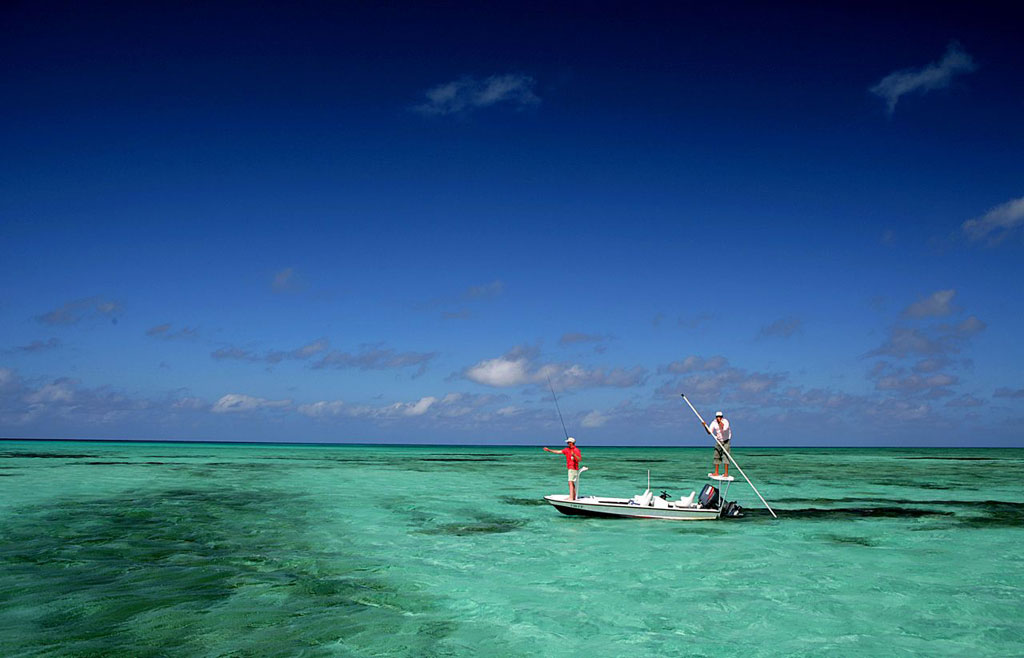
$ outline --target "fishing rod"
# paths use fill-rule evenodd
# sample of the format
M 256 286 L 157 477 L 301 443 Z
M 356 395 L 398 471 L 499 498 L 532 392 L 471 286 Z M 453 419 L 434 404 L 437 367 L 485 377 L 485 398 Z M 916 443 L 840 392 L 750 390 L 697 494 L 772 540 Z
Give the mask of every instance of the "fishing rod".
M 682 397 L 701 422 L 705 429 L 712 437 L 727 456 L 729 460 L 740 472 L 774 518 L 778 518 L 775 513 L 747 476 L 731 454 L 717 437 L 711 432 L 706 423 L 699 413 L 685 395 L 681 394 Z
M 558 415 L 567 441 L 569 436 L 559 407 L 557 397 L 554 391 L 549 377 L 546 377 L 547 381 L 549 385 L 549 390 L 551 391 Z

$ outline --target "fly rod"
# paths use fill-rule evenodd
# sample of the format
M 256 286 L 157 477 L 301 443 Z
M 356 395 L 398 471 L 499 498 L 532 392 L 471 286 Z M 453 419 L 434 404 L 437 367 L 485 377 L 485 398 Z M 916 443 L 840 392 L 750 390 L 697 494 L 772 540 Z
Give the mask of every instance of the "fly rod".
M 564 422 L 558 403 L 557 397 L 554 391 L 549 377 L 547 377 L 547 381 L 549 385 L 549 390 L 551 391 L 561 424 L 563 428 L 563 431 L 567 441 L 569 437 Z

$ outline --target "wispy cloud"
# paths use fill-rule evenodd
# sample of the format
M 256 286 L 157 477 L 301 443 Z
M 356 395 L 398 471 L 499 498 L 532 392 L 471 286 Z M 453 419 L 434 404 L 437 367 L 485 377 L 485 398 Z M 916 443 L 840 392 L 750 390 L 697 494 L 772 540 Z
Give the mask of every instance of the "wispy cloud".
M 931 328 L 893 327 L 887 339 L 879 347 L 864 355 L 868 357 L 888 356 L 899 358 L 914 356 L 937 357 L 959 352 L 963 348 L 964 341 L 984 330 L 987 325 L 975 316 L 971 315 L 959 323 L 953 324 L 944 324 Z
M 271 282 L 271 290 L 276 293 L 299 292 L 304 286 L 303 282 L 293 268 L 287 267 L 275 273 Z
M 74 432 L 80 433 L 87 427 L 117 428 L 128 422 L 138 422 L 149 428 L 169 419 L 180 422 L 181 414 L 195 410 L 194 399 L 176 394 L 161 398 L 152 399 L 134 396 L 105 387 L 91 388 L 72 378 L 62 377 L 42 382 L 35 382 L 24 379 L 11 369 L 0 368 L 0 426 L 38 426 L 51 429 L 54 423 L 64 423 L 73 428 Z
M 878 378 L 876 382 L 876 390 L 918 391 L 949 386 L 957 383 L 958 379 L 952 375 L 940 373 L 924 376 L 916 374 L 905 375 L 899 374 L 891 374 Z
M 237 360 L 275 364 L 287 359 L 296 360 L 305 360 L 325 351 L 329 348 L 329 341 L 325 338 L 320 338 L 302 346 L 288 351 L 272 350 L 261 353 L 233 346 L 228 346 L 220 348 L 211 353 L 211 357 L 218 360 Z
M 487 284 L 470 286 L 464 293 L 463 296 L 466 299 L 493 299 L 502 295 L 505 287 L 503 281 L 496 280 Z
M 118 302 L 96 296 L 70 301 L 57 308 L 37 316 L 36 320 L 43 324 L 54 326 L 66 326 L 76 324 L 86 318 L 93 317 L 97 318 L 110 319 L 113 323 L 117 323 L 117 318 L 122 309 Z
M 264 398 L 235 393 L 230 393 L 221 397 L 211 408 L 212 413 L 242 413 L 270 409 L 284 409 L 292 406 L 292 400 L 271 400 Z
M 795 317 L 784 317 L 760 328 L 759 337 L 778 337 L 787 338 L 792 336 L 800 331 L 802 326 L 802 319 Z
M 991 209 L 979 217 L 965 221 L 962 225 L 962 230 L 970 240 L 977 241 L 988 238 L 991 244 L 995 244 L 1003 240 L 1013 231 L 1024 224 L 1024 196 L 1009 201 Z
M 376 347 L 367 347 L 356 353 L 344 352 L 335 350 L 326 354 L 311 367 L 318 369 L 328 368 L 335 369 L 384 370 L 417 367 L 417 376 L 424 373 L 429 362 L 437 356 L 438 352 L 398 352 L 393 349 Z
M 441 295 L 415 305 L 416 310 L 433 312 L 440 308 L 441 318 L 447 320 L 457 320 L 471 318 L 471 312 L 466 306 L 482 303 L 497 299 L 505 293 L 505 283 L 499 279 L 487 283 L 468 286 L 459 293 L 452 293 Z
M 172 323 L 163 323 L 165 324 L 156 325 L 146 330 L 145 334 L 148 336 L 165 340 L 191 340 L 199 337 L 198 329 L 194 327 L 183 327 L 175 331 L 171 331 Z
M 1024 388 L 1018 389 L 1011 389 L 1007 387 L 1002 387 L 995 390 L 993 397 L 998 398 L 1020 399 L 1024 399 Z
M 421 114 L 437 116 L 463 114 L 497 105 L 506 105 L 519 110 L 537 106 L 541 99 L 534 93 L 535 81 L 531 76 L 519 74 L 493 75 L 482 79 L 468 76 L 430 88 L 425 93 L 426 100 L 414 106 L 413 110 Z
M 974 71 L 976 66 L 972 57 L 961 49 L 959 43 L 951 42 L 948 46 L 945 54 L 940 61 L 931 63 L 921 68 L 910 68 L 896 71 L 886 76 L 869 90 L 886 101 L 888 112 L 891 116 L 901 96 L 912 93 L 922 93 L 947 87 L 955 75 Z
M 537 363 L 537 349 L 526 347 L 518 347 L 499 357 L 483 360 L 465 369 L 462 375 L 467 379 L 483 385 L 501 388 L 516 386 L 544 384 L 549 380 L 560 390 L 606 387 L 626 388 L 641 385 L 648 377 L 648 371 L 640 365 L 630 368 L 589 368 L 579 364 L 563 363 Z
M 658 374 L 684 375 L 666 381 L 656 389 L 655 396 L 677 398 L 680 393 L 695 393 L 706 399 L 754 400 L 776 388 L 786 380 L 787 374 L 750 371 L 730 365 L 727 359 L 721 356 L 703 357 L 693 355 L 658 367 Z
M 955 289 L 949 289 L 947 290 L 939 290 L 926 297 L 919 300 L 908 306 L 903 312 L 903 316 L 916 318 L 927 317 L 933 317 L 950 315 L 955 309 L 950 305 L 956 293 Z
M 327 400 L 301 405 L 296 409 L 299 413 L 308 417 L 322 420 L 339 417 L 393 420 L 407 418 L 458 421 L 470 424 L 484 421 L 491 417 L 504 415 L 500 409 L 493 410 L 493 406 L 506 402 L 508 398 L 503 395 L 483 395 L 460 393 L 448 393 L 441 396 L 424 396 L 408 402 L 398 402 L 382 405 L 348 404 L 341 400 Z M 492 411 L 484 412 L 488 407 L 492 406 Z
M 60 341 L 56 338 L 51 337 L 45 341 L 37 339 L 25 345 L 16 347 L 15 350 L 20 352 L 29 353 L 37 353 L 56 349 L 61 345 Z
M 702 313 L 690 316 L 680 316 L 677 321 L 677 325 L 682 328 L 689 329 L 698 329 L 703 326 L 711 324 L 715 319 L 715 315 L 708 313 Z
M 608 422 L 609 418 L 608 416 L 596 410 L 593 410 L 585 415 L 580 422 L 581 426 L 585 428 L 595 428 L 603 426 Z
M 706 358 L 695 355 L 691 355 L 681 360 L 674 361 L 658 367 L 658 374 L 684 374 L 701 371 L 720 369 L 727 366 L 728 362 L 726 358 L 722 356 L 714 356 Z
M 984 406 L 985 402 L 984 401 L 969 394 L 964 394 L 946 402 L 944 406 L 956 408 L 972 408 Z
M 602 335 L 591 334 L 575 332 L 570 332 L 562 335 L 557 343 L 562 347 L 574 344 L 584 343 L 601 342 L 607 339 L 607 337 Z

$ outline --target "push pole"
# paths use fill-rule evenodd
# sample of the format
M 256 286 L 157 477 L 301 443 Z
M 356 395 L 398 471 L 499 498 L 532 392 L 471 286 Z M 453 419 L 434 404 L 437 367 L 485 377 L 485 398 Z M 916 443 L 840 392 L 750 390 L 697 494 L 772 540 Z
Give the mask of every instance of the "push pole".
M 713 433 L 707 427 L 707 425 L 699 413 L 690 402 L 684 394 L 681 394 L 682 397 L 701 422 L 705 429 L 712 437 L 727 456 L 730 462 L 736 466 L 755 493 L 774 518 L 778 518 L 775 513 L 747 476 L 731 454 Z

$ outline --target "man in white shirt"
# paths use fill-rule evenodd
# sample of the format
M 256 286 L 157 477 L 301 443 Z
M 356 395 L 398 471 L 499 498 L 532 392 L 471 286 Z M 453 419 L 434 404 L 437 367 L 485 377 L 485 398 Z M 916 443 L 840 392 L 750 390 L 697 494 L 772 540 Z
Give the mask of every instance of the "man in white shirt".
M 724 416 L 722 411 L 717 411 L 715 419 L 710 425 L 705 424 L 705 428 L 713 437 L 717 439 L 715 447 L 714 458 L 715 476 L 719 475 L 719 469 L 724 459 L 724 476 L 728 477 L 728 471 L 729 463 L 728 454 L 731 450 L 730 444 L 732 433 L 730 425 L 728 421 Z

